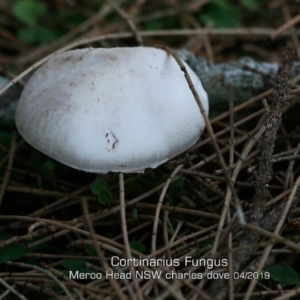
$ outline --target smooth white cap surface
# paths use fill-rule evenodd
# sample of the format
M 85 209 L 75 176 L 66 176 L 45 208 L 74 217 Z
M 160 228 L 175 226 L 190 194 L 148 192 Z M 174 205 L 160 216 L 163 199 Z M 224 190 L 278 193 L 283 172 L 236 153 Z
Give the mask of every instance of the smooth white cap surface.
M 29 144 L 58 161 L 71 167 L 89 172 L 102 173 L 113 172 L 140 172 L 147 168 L 154 168 L 189 148 L 197 141 L 205 126 L 204 120 L 196 102 L 180 68 L 172 56 L 160 49 L 144 47 L 135 48 L 83 49 L 61 53 L 52 58 L 36 71 L 23 90 L 16 112 L 16 125 L 20 133 Z M 199 79 L 189 67 L 185 65 L 208 114 L 208 99 Z

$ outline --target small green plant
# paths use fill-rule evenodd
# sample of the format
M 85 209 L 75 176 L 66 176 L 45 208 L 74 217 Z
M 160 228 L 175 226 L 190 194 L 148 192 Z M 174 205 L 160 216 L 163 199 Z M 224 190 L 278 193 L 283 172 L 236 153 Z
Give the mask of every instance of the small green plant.
M 29 159 L 29 164 L 36 170 L 43 173 L 44 175 L 48 175 L 49 176 L 53 175 L 54 171 L 57 166 L 58 163 L 53 161 L 48 157 L 42 153 L 38 151 L 33 151 L 30 156 Z
M 214 27 L 219 28 L 233 28 L 238 26 L 242 20 L 243 14 L 243 10 L 249 11 L 253 11 L 258 9 L 262 5 L 262 1 L 254 0 L 241 0 L 239 5 L 233 4 L 232 1 L 224 0 L 213 0 L 206 6 L 206 10 L 199 15 L 200 20 L 206 25 L 213 22 Z
M 147 249 L 146 245 L 138 241 L 134 241 L 130 242 L 130 248 L 137 251 L 142 252 L 142 253 L 146 251 Z
M 213 245 L 214 239 L 212 238 L 205 240 L 204 241 L 200 243 L 200 246 L 204 248 L 205 247 Z
M 279 265 L 275 264 L 268 267 L 267 267 L 265 271 L 269 272 L 271 277 L 274 281 L 281 283 L 279 284 L 293 285 L 297 284 L 299 281 L 299 276 L 297 272 L 292 268 L 290 266 L 284 265 Z
M 45 173 L 43 174 L 49 175 L 53 174 L 54 168 L 55 170 L 55 166 L 54 162 L 50 161 L 52 160 L 47 160 L 41 167 L 43 172 Z
M 228 1 L 220 0 L 212 0 L 207 6 L 207 10 L 203 13 L 200 14 L 200 19 L 204 24 L 213 23 L 215 28 L 231 28 L 235 27 L 239 24 L 240 20 L 240 14 L 236 7 Z
M 93 195 L 97 196 L 101 204 L 107 206 L 111 207 L 112 196 L 113 195 L 109 192 L 105 181 L 97 178 L 97 179 L 90 184 L 90 188 Z
M 243 5 L 243 7 L 244 5 L 247 9 L 252 10 L 258 9 L 261 4 L 262 4 L 260 0 L 243 0 L 241 1 Z
M 16 1 L 13 7 L 13 12 L 18 19 L 24 23 L 31 26 L 36 25 L 38 18 L 39 18 L 46 14 L 47 10 L 47 8 L 46 4 L 40 1 L 36 0 L 18 0 L 20 1 Z
M 18 31 L 18 37 L 22 40 L 31 43 L 47 43 L 57 39 L 60 34 L 60 32 L 56 30 L 47 28 L 39 24 L 38 21 L 47 14 L 48 10 L 47 5 L 43 1 L 37 0 L 18 0 L 13 4 L 12 10 L 14 14 L 18 20 L 26 25 Z
M 22 244 L 11 244 L 1 248 L 0 249 L 0 264 L 10 260 L 14 260 L 18 259 L 24 255 L 26 250 L 26 246 Z M 11 234 L 7 233 L 1 233 L 0 236 L 0 241 L 7 240 L 13 237 Z
M 135 208 L 133 209 L 131 215 L 132 213 L 132 217 L 135 221 L 138 220 L 138 210 Z
M 80 273 L 89 273 L 94 270 L 91 269 L 86 267 L 85 265 L 85 261 L 80 259 L 66 259 L 62 261 L 61 264 L 63 266 L 67 269 L 75 273 L 76 272 L 78 271 Z

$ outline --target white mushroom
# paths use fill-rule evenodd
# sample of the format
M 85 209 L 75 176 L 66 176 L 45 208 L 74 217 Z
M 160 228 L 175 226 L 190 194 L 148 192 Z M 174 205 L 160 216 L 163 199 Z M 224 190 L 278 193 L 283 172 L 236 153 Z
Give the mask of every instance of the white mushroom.
M 196 142 L 205 127 L 205 123 L 196 102 L 180 68 L 172 56 L 157 48 L 138 47 L 136 48 L 89 49 L 74 50 L 56 55 L 37 70 L 26 85 L 20 99 L 16 112 L 16 125 L 20 133 L 29 144 L 58 161 L 71 167 L 89 172 L 102 173 L 113 172 L 140 172 L 147 168 L 154 168 L 186 150 Z M 208 112 L 208 99 L 199 79 L 185 63 L 188 72 L 207 112 Z

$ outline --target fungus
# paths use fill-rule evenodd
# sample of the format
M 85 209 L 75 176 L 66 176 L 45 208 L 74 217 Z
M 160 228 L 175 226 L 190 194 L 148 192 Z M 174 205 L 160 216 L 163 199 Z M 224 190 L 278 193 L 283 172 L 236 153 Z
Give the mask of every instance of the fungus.
M 131 257 L 126 224 L 124 186 L 123 173 L 142 172 L 147 168 L 154 168 L 186 150 L 197 141 L 205 127 L 205 121 L 181 70 L 174 58 L 161 49 L 144 47 L 136 48 L 90 49 L 75 50 L 56 55 L 37 70 L 25 86 L 16 110 L 15 120 L 19 132 L 28 143 L 52 158 L 75 169 L 96 173 L 119 172 L 120 190 L 120 208 L 122 229 L 126 256 Z M 208 99 L 200 81 L 188 65 L 184 64 L 203 103 L 204 108 L 208 113 Z
M 54 159 L 73 168 L 93 173 L 122 172 L 143 172 L 145 168 L 155 168 L 191 147 L 198 139 L 205 126 L 204 120 L 182 72 L 173 57 L 161 49 L 145 47 L 135 48 L 87 49 L 74 50 L 59 54 L 50 59 L 35 72 L 23 90 L 16 112 L 16 125 L 19 132 L 30 145 Z M 208 99 L 199 79 L 185 63 L 186 68 L 203 103 L 205 110 L 208 111 Z

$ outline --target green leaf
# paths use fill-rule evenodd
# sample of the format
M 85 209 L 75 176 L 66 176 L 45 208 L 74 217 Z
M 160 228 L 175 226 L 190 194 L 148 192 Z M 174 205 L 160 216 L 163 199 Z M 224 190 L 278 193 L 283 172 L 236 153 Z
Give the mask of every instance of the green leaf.
M 136 180 L 129 182 L 125 184 L 126 195 L 127 193 L 132 194 L 139 195 L 145 191 L 144 187 Z
M 254 10 L 258 9 L 261 3 L 260 1 L 256 0 L 242 0 L 243 5 L 248 9 L 250 10 Z
M 29 27 L 23 28 L 18 31 L 18 38 L 19 38 L 24 41 L 31 43 L 40 43 L 44 44 L 49 43 L 61 36 L 61 32 L 58 30 L 49 29 L 41 26 L 33 26 Z
M 73 272 L 79 271 L 77 272 L 84 273 L 91 272 L 91 269 L 84 266 L 85 262 L 84 260 L 78 259 L 66 259 L 61 262 L 61 265 L 70 270 Z
M 299 276 L 296 271 L 292 268 L 288 266 L 276 265 L 272 265 L 268 267 L 267 267 L 265 271 L 269 272 L 272 279 L 282 284 L 290 285 L 294 285 L 298 283 L 299 281 Z
M 3 247 L 5 248 L 0 248 L 0 264 L 5 262 L 9 260 L 13 260 L 18 259 L 24 255 L 26 250 L 26 246 L 22 244 L 12 244 L 10 245 Z M 0 240 L 6 240 L 11 238 L 13 236 L 7 233 L 4 233 L 0 235 Z
M 98 196 L 99 192 L 103 191 L 107 191 L 107 186 L 105 181 L 98 178 L 90 184 L 90 188 L 93 195 Z
M 145 22 L 145 29 L 149 31 L 156 30 L 160 30 L 162 28 L 162 24 L 161 20 L 157 20 L 153 19 L 151 20 L 149 20 Z
M 205 247 L 211 245 L 213 245 L 214 241 L 214 239 L 208 239 L 200 243 L 201 247 Z
M 183 186 L 185 179 L 184 177 L 181 177 L 170 184 L 169 189 L 180 189 L 180 191 L 183 187 Z
M 111 204 L 112 198 L 112 194 L 108 191 L 107 186 L 105 181 L 98 178 L 90 184 L 90 187 L 92 194 L 98 196 L 98 198 L 101 204 L 106 206 L 110 206 Z
M 98 198 L 101 204 L 106 206 L 110 206 L 111 204 L 112 199 L 112 195 L 109 191 L 105 190 L 98 192 Z
M 33 150 L 29 158 L 29 164 L 34 168 L 39 171 L 41 171 L 43 170 L 43 166 L 49 159 L 49 157 L 48 157 L 41 152 L 37 151 L 38 150 Z
M 201 21 L 205 24 L 211 23 L 212 22 L 216 28 L 232 28 L 238 26 L 238 25 L 240 21 L 240 12 L 231 4 L 227 1 L 223 0 L 213 0 L 207 5 L 207 9 L 205 13 L 201 13 L 199 17 Z
M 150 172 L 148 173 L 147 173 L 139 179 L 140 184 L 142 185 L 145 191 L 155 187 L 161 183 L 161 177 L 158 177 L 154 172 Z
M 47 9 L 46 4 L 36 0 L 20 0 L 14 3 L 12 10 L 16 17 L 21 21 L 29 25 L 34 25 L 39 17 L 43 16 L 47 11 Z
M 131 242 L 130 243 L 130 248 L 137 251 L 141 252 L 145 252 L 147 248 L 146 245 L 138 241 L 133 241 Z
M 61 262 L 61 263 L 64 267 L 73 271 L 81 271 L 83 270 L 84 262 L 83 260 L 77 259 L 66 259 Z
M 57 18 L 61 20 L 66 24 L 68 24 L 68 26 L 72 26 L 75 27 L 81 24 L 85 21 L 87 20 L 87 19 L 86 15 L 81 15 L 83 14 L 79 11 L 69 10 L 60 10 L 58 13 Z M 102 1 L 104 0 L 100 0 Z
M 132 216 L 134 220 L 138 220 L 138 211 L 135 207 L 132 211 Z
M 50 175 L 53 171 L 55 168 L 55 164 L 51 161 L 49 160 L 42 165 L 42 170 L 46 175 Z
M 85 250 L 87 255 L 90 256 L 95 256 L 97 255 L 95 250 L 94 247 L 95 246 L 90 245 L 86 245 Z

